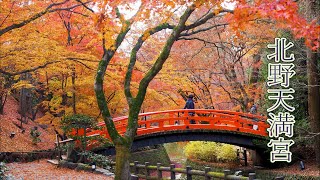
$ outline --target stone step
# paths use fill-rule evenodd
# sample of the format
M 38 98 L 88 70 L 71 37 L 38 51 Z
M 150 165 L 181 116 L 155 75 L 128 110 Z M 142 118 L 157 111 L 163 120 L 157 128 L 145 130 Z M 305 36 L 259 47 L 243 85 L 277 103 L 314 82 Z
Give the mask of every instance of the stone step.
M 59 161 L 55 159 L 51 159 L 47 160 L 47 162 L 52 164 L 57 165 L 59 164 Z
M 103 174 L 107 176 L 114 177 L 114 173 L 113 173 L 108 170 L 102 168 L 98 168 L 94 171 L 96 172 L 94 173 Z

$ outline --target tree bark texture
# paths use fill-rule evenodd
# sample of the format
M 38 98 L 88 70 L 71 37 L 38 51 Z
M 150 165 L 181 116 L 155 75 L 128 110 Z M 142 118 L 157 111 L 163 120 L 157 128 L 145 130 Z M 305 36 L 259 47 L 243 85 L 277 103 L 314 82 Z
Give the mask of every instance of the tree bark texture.
M 116 153 L 116 163 L 115 176 L 115 180 L 130 180 L 130 168 L 129 159 L 131 154 L 130 153 L 130 146 L 126 144 L 117 144 L 115 145 Z
M 196 7 L 194 5 L 187 8 L 184 13 L 180 18 L 179 23 L 175 26 L 171 26 L 167 24 L 161 24 L 142 35 L 132 50 L 124 85 L 125 94 L 129 108 L 128 122 L 125 133 L 122 137 L 119 133 L 116 128 L 109 110 L 103 87 L 105 74 L 110 61 L 121 44 L 129 30 L 132 23 L 132 20 L 124 21 L 118 11 L 117 15 L 122 23 L 122 28 L 115 41 L 108 49 L 105 46 L 106 39 L 103 39 L 104 54 L 98 66 L 94 86 L 97 102 L 107 128 L 109 134 L 116 148 L 116 174 L 115 179 L 128 180 L 130 179 L 129 163 L 130 149 L 138 127 L 138 115 L 145 98 L 147 90 L 149 84 L 162 68 L 169 55 L 174 42 L 178 40 L 182 31 L 194 28 L 206 22 L 211 18 L 215 16 L 214 13 L 210 13 L 202 19 L 189 26 L 184 25 Z M 139 83 L 138 91 L 136 96 L 133 96 L 131 92 L 130 85 L 132 72 L 136 61 L 136 54 L 146 39 L 151 35 L 163 29 L 173 29 L 171 34 L 167 39 L 162 49 L 155 62 Z
M 319 57 L 317 53 L 310 50 L 309 49 L 307 53 L 308 59 L 307 63 L 308 73 L 308 107 L 309 119 L 312 133 L 315 133 L 314 140 L 314 148 L 316 156 L 316 161 L 319 167 L 320 167 L 320 118 L 320 101 L 319 80 L 319 71 L 317 66 L 317 62 Z
M 73 68 L 72 71 L 72 84 L 73 90 L 72 94 L 73 104 L 72 102 L 73 108 L 73 114 L 76 114 L 76 89 L 75 85 L 76 75 L 75 68 Z
M 313 51 L 309 48 L 308 47 L 307 53 L 308 61 L 307 59 L 308 82 L 308 107 L 309 119 L 312 133 L 314 133 L 313 139 L 314 141 L 314 148 L 316 156 L 316 161 L 319 168 L 320 168 L 320 112 L 320 97 L 319 84 L 320 86 L 319 79 L 319 71 L 318 62 L 320 57 L 318 52 Z M 305 1 L 306 9 L 306 16 L 309 21 L 313 20 L 313 19 L 317 18 L 317 22 L 319 25 L 320 21 L 319 13 L 320 9 L 320 3 L 319 1 L 311 0 L 307 0 Z

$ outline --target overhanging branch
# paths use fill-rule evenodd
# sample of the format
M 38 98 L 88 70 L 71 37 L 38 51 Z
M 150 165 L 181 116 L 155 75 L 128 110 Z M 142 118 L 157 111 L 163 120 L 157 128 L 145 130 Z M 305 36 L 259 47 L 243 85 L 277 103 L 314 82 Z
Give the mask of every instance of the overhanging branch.
M 22 21 L 23 22 L 13 24 L 6 27 L 2 29 L 0 29 L 0 36 L 1 36 L 6 33 L 14 29 L 16 29 L 22 27 L 39 18 L 46 14 L 57 11 L 68 10 L 70 10 L 80 6 L 83 4 L 87 4 L 92 1 L 90 1 L 84 2 L 86 3 L 77 4 L 73 6 L 65 8 L 61 8 L 51 9 L 54 7 L 62 5 L 68 2 L 70 0 L 65 0 L 65 1 L 58 3 L 53 3 L 48 6 L 47 7 L 46 9 L 38 13 L 34 14 L 34 15 L 27 19 Z
M 215 28 L 222 26 L 224 26 L 224 27 L 230 24 L 228 23 L 222 23 L 224 24 L 220 24 L 214 25 L 209 27 L 196 30 L 189 32 L 181 33 L 181 36 L 189 36 L 199 33 L 207 31 L 212 29 Z
M 139 38 L 137 42 L 133 48 L 131 52 L 130 61 L 128 65 L 128 69 L 126 74 L 124 86 L 125 88 L 125 93 L 129 106 L 132 102 L 132 94 L 130 88 L 131 81 L 132 77 L 132 73 L 137 59 L 137 54 L 140 49 L 145 41 L 152 35 L 156 33 L 165 29 L 172 29 L 175 27 L 167 23 L 163 23 L 165 24 L 161 24 L 153 28 L 146 30 Z

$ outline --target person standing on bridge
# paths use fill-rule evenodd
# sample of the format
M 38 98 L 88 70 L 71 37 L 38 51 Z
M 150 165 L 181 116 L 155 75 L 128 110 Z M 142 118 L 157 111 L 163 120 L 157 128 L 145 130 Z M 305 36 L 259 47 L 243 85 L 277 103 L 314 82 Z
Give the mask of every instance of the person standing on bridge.
M 257 113 L 257 105 L 255 104 L 254 103 L 250 110 L 250 113 L 256 115 Z M 254 130 L 258 130 L 258 125 L 256 124 L 254 124 L 253 127 Z M 253 118 L 253 121 L 258 122 L 259 120 L 257 118 Z
M 251 115 L 252 114 L 256 114 L 257 112 L 257 105 L 255 104 L 254 103 L 250 110 Z
M 194 101 L 193 100 L 193 95 L 191 95 L 193 94 L 189 95 L 185 105 L 184 108 L 185 109 L 195 109 Z M 188 113 L 190 116 L 194 116 L 195 112 L 190 112 Z M 191 119 L 193 120 L 190 120 L 190 124 L 195 124 L 195 120 Z

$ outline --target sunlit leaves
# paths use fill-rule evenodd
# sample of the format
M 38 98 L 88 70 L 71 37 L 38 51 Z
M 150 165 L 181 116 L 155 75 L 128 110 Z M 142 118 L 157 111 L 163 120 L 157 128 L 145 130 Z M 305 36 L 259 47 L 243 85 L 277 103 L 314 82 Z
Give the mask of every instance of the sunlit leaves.
M 23 88 L 28 89 L 35 87 L 30 83 L 31 82 L 24 80 L 22 80 L 12 85 L 11 89 L 13 89 L 18 90 Z
M 320 30 L 320 25 L 315 24 L 315 21 L 309 22 L 301 16 L 298 12 L 298 6 L 296 2 L 289 0 L 281 0 L 277 1 L 271 0 L 260 0 L 255 2 L 252 4 L 247 3 L 244 1 L 238 4 L 235 10 L 234 15 L 230 20 L 235 30 L 243 31 L 246 23 L 258 19 L 262 19 L 267 18 L 273 20 L 276 24 L 277 28 L 288 29 L 292 31 L 296 38 L 305 38 L 306 43 L 311 49 L 315 50 L 319 48 Z

